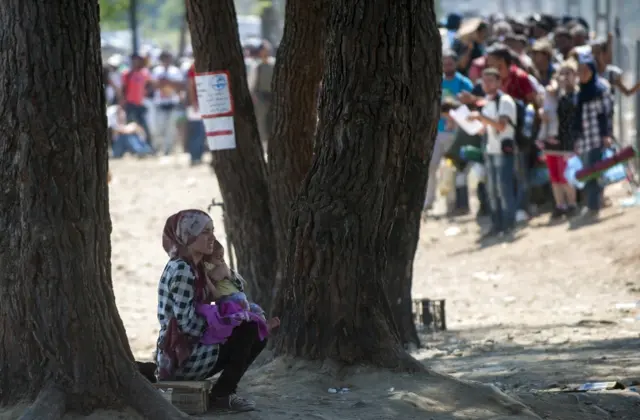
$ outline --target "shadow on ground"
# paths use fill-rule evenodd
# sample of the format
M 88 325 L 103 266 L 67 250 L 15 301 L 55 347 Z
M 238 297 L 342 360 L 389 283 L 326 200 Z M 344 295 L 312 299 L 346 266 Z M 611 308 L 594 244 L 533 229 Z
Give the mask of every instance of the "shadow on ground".
M 584 320 L 576 323 L 536 326 L 509 326 L 507 334 L 503 325 L 422 335 L 424 348 L 416 352 L 415 356 L 433 369 L 459 378 L 495 385 L 506 393 L 519 399 L 542 418 L 563 420 L 620 419 L 640 419 L 640 394 L 629 390 L 592 393 L 562 392 L 562 387 L 589 382 L 617 381 L 628 387 L 640 382 L 640 355 L 638 351 L 640 340 L 635 326 L 626 332 L 627 337 L 619 337 L 626 326 L 609 321 Z M 618 338 L 592 340 L 588 339 L 589 335 L 602 336 L 605 329 Z M 569 340 L 557 341 L 563 336 L 573 337 Z

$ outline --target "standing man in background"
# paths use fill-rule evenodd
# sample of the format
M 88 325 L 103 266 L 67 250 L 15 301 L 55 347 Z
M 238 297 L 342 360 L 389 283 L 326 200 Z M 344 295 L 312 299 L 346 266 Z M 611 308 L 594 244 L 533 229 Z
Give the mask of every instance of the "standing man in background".
M 270 43 L 264 40 L 259 51 L 259 63 L 254 67 L 255 77 L 252 78 L 255 84 L 251 88 L 255 98 L 255 109 L 259 132 L 262 143 L 266 146 L 273 127 L 272 114 L 272 94 L 271 85 L 273 76 L 275 60 L 272 56 L 272 48 Z
M 123 105 L 128 122 L 136 122 L 143 128 L 148 143 L 153 144 L 151 140 L 151 135 L 147 121 L 147 109 L 144 103 L 147 87 L 151 81 L 151 76 L 149 71 L 145 66 L 144 58 L 137 54 L 131 55 L 131 65 L 130 69 L 124 71 L 122 75 L 122 85 Z
M 431 159 L 429 166 L 429 171 L 427 191 L 426 197 L 424 205 L 425 210 L 431 209 L 436 198 L 437 174 L 442 159 L 450 148 L 454 140 L 454 132 L 455 128 L 453 122 L 447 114 L 441 116 L 438 126 L 438 132 Z M 443 69 L 442 90 L 442 102 L 453 101 L 455 102 L 458 95 L 462 92 L 471 92 L 473 85 L 469 79 L 457 71 L 458 63 L 458 58 L 456 53 L 452 50 L 444 50 L 442 60 Z

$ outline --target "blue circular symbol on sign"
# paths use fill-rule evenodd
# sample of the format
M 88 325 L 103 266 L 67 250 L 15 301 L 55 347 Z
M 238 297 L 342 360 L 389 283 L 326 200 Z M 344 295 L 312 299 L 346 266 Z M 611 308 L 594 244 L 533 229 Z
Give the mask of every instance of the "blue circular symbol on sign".
M 225 88 L 226 88 L 227 84 L 226 77 L 223 75 L 218 75 L 214 77 L 213 85 L 216 90 L 221 90 Z

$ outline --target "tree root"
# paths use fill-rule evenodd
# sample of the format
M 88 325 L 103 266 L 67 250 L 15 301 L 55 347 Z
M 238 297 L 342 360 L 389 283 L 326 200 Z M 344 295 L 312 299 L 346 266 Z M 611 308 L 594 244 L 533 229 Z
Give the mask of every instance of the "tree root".
M 190 417 L 178 409 L 162 396 L 160 392 L 151 385 L 140 373 L 136 371 L 128 384 L 123 384 L 126 394 L 124 399 L 125 403 L 134 409 L 144 417 L 150 420 L 166 420 L 189 419 Z
M 124 394 L 123 398 L 125 403 L 134 409 L 148 420 L 176 420 L 189 419 L 190 417 L 178 409 L 162 396 L 139 372 L 135 371 L 131 379 L 128 383 L 122 383 Z M 25 411 L 19 420 L 61 420 L 66 411 L 67 398 L 63 389 L 53 381 L 49 381 L 44 386 L 31 406 Z
M 398 356 L 397 365 L 395 368 L 396 371 L 412 373 L 426 372 L 427 370 L 424 364 L 419 361 L 412 356 L 407 351 L 401 350 Z
M 39 393 L 36 399 L 20 418 L 20 420 L 60 420 L 66 411 L 66 395 L 63 389 L 52 381 L 48 381 Z

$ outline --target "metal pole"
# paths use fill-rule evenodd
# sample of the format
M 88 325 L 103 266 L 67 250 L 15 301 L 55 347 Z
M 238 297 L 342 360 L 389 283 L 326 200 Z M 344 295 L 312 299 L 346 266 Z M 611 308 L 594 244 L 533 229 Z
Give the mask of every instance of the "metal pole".
M 581 17 L 581 4 L 580 0 L 567 0 L 566 3 L 566 9 L 567 15 L 574 17 L 574 18 Z
M 610 17 L 611 9 L 611 0 L 604 0 L 604 6 L 605 10 L 601 12 L 601 0 L 594 0 L 594 28 L 593 28 L 598 35 L 603 36 L 601 35 L 607 36 L 611 29 L 611 21 Z M 606 33 L 600 33 L 600 24 L 604 22 L 604 29 Z
M 537 13 L 542 13 L 544 12 L 542 4 L 542 0 L 533 0 L 533 10 L 537 11 Z
M 636 117 L 635 119 L 636 125 L 635 123 L 636 134 L 635 132 L 636 162 L 636 171 L 640 169 L 640 158 L 637 154 L 640 149 L 640 118 L 638 118 L 640 110 L 640 95 L 636 94 L 635 97 L 635 108 L 634 113 Z M 635 75 L 636 81 L 640 74 L 640 40 L 637 40 L 635 50 Z
M 619 143 L 623 145 L 626 145 L 626 136 L 625 123 L 622 94 L 619 89 L 616 89 L 616 101 L 618 109 L 617 111 Z M 620 22 L 619 17 L 616 17 L 614 26 L 615 42 L 616 51 L 615 52 L 615 62 L 621 67 L 623 45 L 622 44 Z
M 137 0 L 130 0 L 129 14 L 130 16 L 130 25 L 132 36 L 132 54 L 137 54 L 139 51 L 138 36 L 138 30 L 137 7 Z
M 179 41 L 178 54 L 177 58 L 180 58 L 184 56 L 186 48 L 188 27 L 187 17 L 185 12 L 183 16 L 180 28 Z

